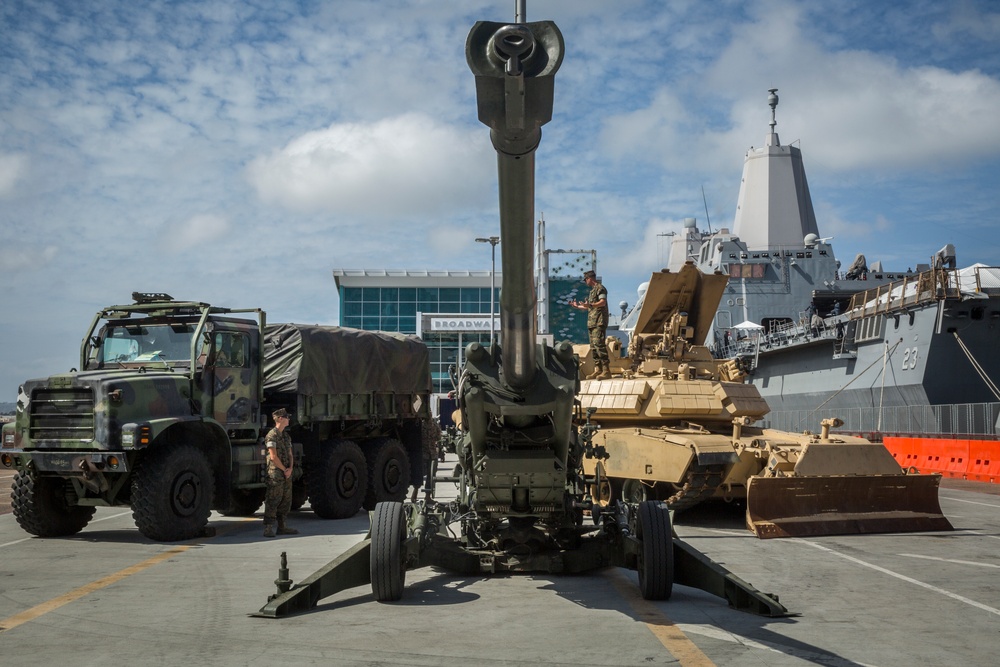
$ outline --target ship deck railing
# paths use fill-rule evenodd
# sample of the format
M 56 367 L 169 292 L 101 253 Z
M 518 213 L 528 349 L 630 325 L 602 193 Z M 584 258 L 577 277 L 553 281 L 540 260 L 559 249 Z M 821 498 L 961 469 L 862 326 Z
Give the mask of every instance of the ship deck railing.
M 935 405 L 876 407 L 854 407 L 850 408 L 825 406 L 814 410 L 782 410 L 769 412 L 760 423 L 766 428 L 796 432 L 807 430 L 819 432 L 821 420 L 831 417 L 841 418 L 845 423 L 835 430 L 840 433 L 871 435 L 932 435 L 954 437 L 982 438 L 999 436 L 1000 402 Z
M 961 298 L 962 294 L 1000 295 L 1000 267 L 974 266 L 964 270 L 949 268 L 935 268 L 860 292 L 853 295 L 849 312 L 851 319 L 859 320 L 872 315 L 890 313 L 931 302 L 952 298 Z
M 762 352 L 819 341 L 836 341 L 843 338 L 844 325 L 849 317 L 845 314 L 824 318 L 814 327 L 809 324 L 810 320 L 804 313 L 800 313 L 798 321 L 779 324 L 766 333 L 761 330 L 742 333 L 743 337 L 731 337 L 728 341 L 724 339 L 712 348 L 715 357 L 725 359 L 739 357 L 746 357 L 756 361 L 758 355 Z M 751 368 L 756 365 L 752 363 Z

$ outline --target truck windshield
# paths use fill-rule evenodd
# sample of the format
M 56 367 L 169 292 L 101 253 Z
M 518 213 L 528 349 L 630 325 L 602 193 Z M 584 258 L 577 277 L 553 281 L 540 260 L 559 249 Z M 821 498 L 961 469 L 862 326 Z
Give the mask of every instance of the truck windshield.
M 157 324 L 153 325 L 135 325 L 119 326 L 109 325 L 105 332 L 98 359 L 101 363 L 157 361 L 181 362 L 190 360 L 190 345 L 194 327 L 189 325 L 179 326 L 175 324 Z

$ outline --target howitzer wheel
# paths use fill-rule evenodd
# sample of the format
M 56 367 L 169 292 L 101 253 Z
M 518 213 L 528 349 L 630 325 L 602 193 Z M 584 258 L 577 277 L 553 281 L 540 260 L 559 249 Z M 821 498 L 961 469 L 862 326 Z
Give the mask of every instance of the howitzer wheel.
M 376 505 L 372 518 L 371 533 L 370 572 L 373 595 L 377 601 L 398 601 L 402 596 L 405 578 L 405 554 L 403 543 L 406 537 L 407 523 L 403 504 L 399 502 L 381 502 Z
M 640 591 L 645 600 L 667 600 L 671 597 L 674 574 L 674 564 L 672 534 L 669 510 L 665 503 L 655 501 L 647 501 L 639 504 L 637 510 L 637 535 L 641 544 L 637 565 Z

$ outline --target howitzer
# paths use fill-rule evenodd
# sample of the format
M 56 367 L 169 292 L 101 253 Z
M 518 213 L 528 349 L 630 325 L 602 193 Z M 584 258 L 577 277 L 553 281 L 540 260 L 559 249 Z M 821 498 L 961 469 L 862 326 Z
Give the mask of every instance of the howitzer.
M 458 499 L 447 503 L 434 500 L 432 480 L 424 499 L 414 503 L 384 502 L 375 506 L 368 538 L 296 587 L 288 589 L 287 573 L 279 575 L 279 591 L 258 614 L 273 617 L 311 608 L 323 597 L 369 581 L 379 602 L 400 599 L 407 569 L 432 565 L 463 574 L 537 571 L 555 573 L 581 572 L 610 565 L 638 569 L 641 592 L 646 599 L 668 599 L 674 582 L 701 588 L 726 599 L 734 607 L 770 616 L 787 614 L 776 598 L 761 593 L 673 537 L 668 508 L 660 502 L 594 504 L 590 491 L 601 485 L 600 474 L 584 476 L 583 459 L 603 454 L 592 446 L 593 429 L 576 401 L 578 362 L 568 341 L 551 346 L 536 342 L 535 293 L 532 274 L 534 202 L 534 153 L 540 144 L 541 126 L 551 119 L 554 76 L 563 58 L 563 36 L 552 21 L 507 24 L 480 22 L 473 27 L 466 42 L 467 61 L 476 78 L 479 120 L 489 126 L 497 154 L 502 248 L 501 330 L 500 345 L 470 344 L 465 351 L 466 360 L 457 382 L 460 475 Z M 462 525 L 459 539 L 445 533 L 453 521 Z M 583 525 L 588 512 L 594 525 Z

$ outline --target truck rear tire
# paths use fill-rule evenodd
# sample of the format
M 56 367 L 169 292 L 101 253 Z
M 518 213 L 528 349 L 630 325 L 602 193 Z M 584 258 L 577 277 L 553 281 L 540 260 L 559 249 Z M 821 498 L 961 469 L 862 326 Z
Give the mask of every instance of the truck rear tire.
M 667 600 L 671 597 L 674 574 L 674 564 L 672 534 L 669 510 L 666 504 L 658 501 L 647 501 L 637 504 L 637 536 L 641 543 L 637 564 L 640 591 L 645 600 Z
M 194 538 L 202 535 L 208 522 L 214 490 L 214 480 L 206 455 L 194 445 L 169 446 L 165 445 L 151 450 L 137 468 L 132 481 L 131 502 L 135 524 L 144 536 L 157 541 L 180 541 Z
M 373 510 L 379 502 L 401 502 L 405 499 L 410 483 L 410 462 L 405 450 L 399 441 L 391 438 L 382 438 L 372 442 L 366 449 L 368 457 L 368 484 L 363 506 L 366 510 Z
M 376 601 L 396 601 L 402 597 L 405 580 L 405 553 L 403 546 L 407 531 L 407 526 L 404 508 L 402 502 L 380 502 L 375 507 L 371 525 L 370 572 L 373 595 Z
M 228 509 L 221 512 L 224 516 L 231 516 L 246 517 L 253 516 L 260 508 L 264 501 L 266 489 L 254 489 L 233 489 L 230 493 L 230 504 Z
M 340 519 L 354 516 L 361 508 L 368 484 L 368 478 L 365 457 L 358 445 L 349 440 L 333 440 L 322 444 L 319 449 L 318 460 L 310 463 L 308 470 L 308 494 L 314 513 L 323 519 Z
M 67 499 L 72 490 L 69 481 L 56 477 L 42 477 L 37 475 L 32 467 L 18 472 L 13 481 L 11 493 L 12 511 L 18 524 L 28 533 L 41 537 L 56 537 L 73 535 L 81 531 L 89 522 L 96 511 L 95 507 L 70 505 Z

